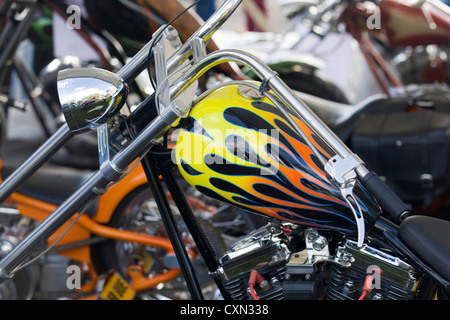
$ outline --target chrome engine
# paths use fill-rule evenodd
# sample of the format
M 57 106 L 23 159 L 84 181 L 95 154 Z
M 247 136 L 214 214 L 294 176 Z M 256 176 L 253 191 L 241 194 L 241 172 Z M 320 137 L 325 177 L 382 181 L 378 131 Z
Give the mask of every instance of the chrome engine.
M 413 267 L 396 257 L 367 245 L 358 248 L 355 242 L 345 239 L 336 240 L 329 233 L 310 228 L 305 228 L 289 223 L 271 223 L 240 239 L 220 260 L 220 265 L 216 274 L 221 277 L 230 296 L 234 299 L 244 300 L 257 298 L 262 299 L 277 299 L 298 300 L 321 299 L 339 300 L 346 299 L 358 299 L 361 295 L 365 278 L 371 274 L 374 282 L 370 293 L 364 298 L 371 300 L 394 299 L 412 299 L 416 293 L 420 282 L 415 276 L 415 271 Z M 259 281 L 253 287 L 248 284 L 253 273 L 258 273 Z
M 10 252 L 23 238 L 29 231 L 31 220 L 21 216 L 18 210 L 12 207 L 0 206 L 0 259 Z M 30 299 L 33 294 L 35 285 L 39 278 L 39 273 L 36 266 L 30 266 L 17 272 L 14 277 L 0 284 L 0 300 L 23 300 Z
M 55 298 L 66 295 L 73 292 L 73 290 L 69 290 L 66 284 L 67 278 L 67 268 L 70 262 L 68 258 L 52 253 L 50 253 L 33 263 L 27 265 L 15 272 L 13 277 L 5 281 L 0 284 L 0 300 L 25 300 L 34 299 L 38 297 Z M 14 207 L 0 206 L 0 259 L 8 254 L 35 226 L 35 221 L 21 215 L 19 211 Z M 24 262 L 25 265 L 29 260 Z

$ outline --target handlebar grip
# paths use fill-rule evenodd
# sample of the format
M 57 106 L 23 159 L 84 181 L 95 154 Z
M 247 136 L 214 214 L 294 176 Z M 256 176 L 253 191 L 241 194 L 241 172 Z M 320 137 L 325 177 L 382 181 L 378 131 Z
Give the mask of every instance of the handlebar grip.
M 382 208 L 394 219 L 398 222 L 400 222 L 408 216 L 410 212 L 410 210 L 406 204 L 392 191 L 390 187 L 385 184 L 375 173 L 370 172 L 361 179 L 361 182 L 367 189 L 378 201 Z

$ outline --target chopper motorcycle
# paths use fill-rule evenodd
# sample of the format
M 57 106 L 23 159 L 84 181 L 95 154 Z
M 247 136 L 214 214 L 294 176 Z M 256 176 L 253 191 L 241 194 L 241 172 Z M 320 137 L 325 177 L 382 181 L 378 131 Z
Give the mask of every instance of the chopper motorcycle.
M 298 35 L 286 41 L 289 48 L 310 52 L 321 57 L 321 52 L 328 49 L 319 50 L 327 36 L 335 34 L 349 34 L 356 42 L 380 91 L 390 96 L 398 94 L 395 90 L 409 84 L 430 83 L 439 83 L 448 84 L 448 41 L 450 8 L 446 5 L 438 1 L 416 1 L 406 2 L 391 0 L 382 1 L 319 1 L 315 2 L 301 1 L 280 1 L 280 5 L 287 16 L 292 20 L 293 28 L 300 22 L 306 25 L 305 31 L 297 31 Z M 331 41 L 337 42 L 336 47 L 342 40 L 338 36 Z M 334 45 L 328 43 L 329 47 L 338 50 Z M 337 61 L 330 58 L 330 63 Z
M 146 174 L 192 299 L 203 299 L 197 279 L 161 183 L 162 177 L 220 292 L 224 299 L 424 299 L 444 299 L 448 296 L 450 275 L 448 238 L 449 222 L 422 216 L 408 216 L 409 209 L 375 174 L 368 170 L 358 156 L 350 151 L 279 78 L 271 69 L 253 56 L 239 50 L 221 50 L 205 55 L 205 42 L 241 2 L 231 0 L 224 3 L 208 21 L 184 44 L 171 42 L 177 35 L 175 28 L 164 26 L 145 47 L 116 74 L 100 69 L 68 69 L 59 73 L 58 87 L 61 104 L 67 123 L 60 129 L 60 133 L 72 134 L 96 128 L 99 132 L 100 149 L 107 154 L 114 129 L 109 121 L 117 115 L 126 99 L 127 83 L 145 68 L 151 51 L 157 91 L 128 117 L 126 127 L 135 127 L 137 134 L 126 133 L 129 138 L 118 152 L 104 158 L 99 169 L 49 216 L 0 260 L 0 273 L 3 281 L 8 281 L 15 271 L 40 244 L 85 206 L 126 173 L 129 166 L 139 157 Z M 196 221 L 173 172 L 175 164 L 188 183 L 208 196 L 272 218 L 269 224 L 244 236 L 224 254 L 218 258 Z M 210 67 L 229 61 L 244 64 L 258 75 L 262 82 L 229 81 L 196 97 L 196 82 Z M 41 149 L 11 176 L 23 180 L 19 173 L 27 170 L 32 173 L 31 166 L 41 166 L 63 141 L 55 135 L 48 140 L 52 148 Z M 170 129 L 176 144 L 174 150 L 167 150 L 164 142 Z M 85 88 L 95 88 L 96 98 L 93 102 L 91 90 Z

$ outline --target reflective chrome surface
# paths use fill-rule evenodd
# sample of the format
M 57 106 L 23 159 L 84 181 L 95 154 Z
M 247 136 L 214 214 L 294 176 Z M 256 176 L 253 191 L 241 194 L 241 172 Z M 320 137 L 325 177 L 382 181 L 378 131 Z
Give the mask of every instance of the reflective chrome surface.
M 385 252 L 372 247 L 366 244 L 360 248 L 354 241 L 348 240 L 345 241 L 344 248 L 345 253 L 350 253 L 352 258 L 351 264 L 363 270 L 371 270 L 375 267 L 381 270 L 381 277 L 397 284 L 405 289 L 415 291 L 418 280 L 415 276 L 415 268 L 397 257 Z
M 59 98 L 64 116 L 71 131 L 76 133 L 86 131 L 90 129 L 95 128 L 106 122 L 119 111 L 125 102 L 128 94 L 128 87 L 119 76 L 108 71 L 94 68 L 75 68 L 73 69 L 67 69 L 59 72 L 57 84 Z

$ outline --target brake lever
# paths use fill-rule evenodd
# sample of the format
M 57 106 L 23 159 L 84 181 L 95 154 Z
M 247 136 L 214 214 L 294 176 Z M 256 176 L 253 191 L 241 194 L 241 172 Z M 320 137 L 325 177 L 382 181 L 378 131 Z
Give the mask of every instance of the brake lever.
M 365 225 L 361 207 L 359 206 L 358 202 L 353 193 L 354 187 L 357 180 L 357 176 L 356 169 L 364 164 L 362 160 L 354 154 L 351 154 L 344 158 L 337 155 L 331 158 L 326 164 L 324 168 L 326 172 L 330 177 L 332 182 L 336 183 L 343 197 L 354 214 L 358 232 L 358 246 L 360 247 L 364 244 L 365 230 Z

